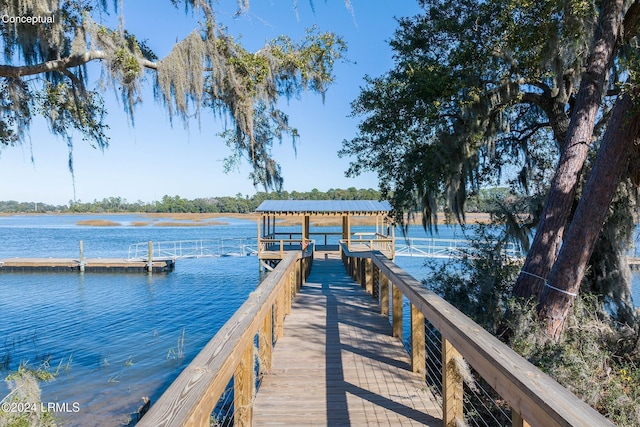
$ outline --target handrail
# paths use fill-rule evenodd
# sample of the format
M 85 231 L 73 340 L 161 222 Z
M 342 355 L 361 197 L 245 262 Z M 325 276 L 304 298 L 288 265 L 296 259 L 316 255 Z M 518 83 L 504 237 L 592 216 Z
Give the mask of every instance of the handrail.
M 370 281 L 378 274 L 381 283 L 387 282 L 402 293 L 411 302 L 412 312 L 416 310 L 436 328 L 442 335 L 444 349 L 446 344 L 455 348 L 478 373 L 511 407 L 521 425 L 558 426 L 613 426 L 610 421 L 481 327 L 449 303 L 430 290 L 378 251 L 361 252 L 349 250 L 346 244 L 342 243 L 343 258 L 351 274 L 363 276 Z M 418 353 L 423 360 L 414 360 L 414 371 L 421 371 L 420 364 L 424 364 L 424 350 Z M 443 389 L 443 405 L 445 409 L 454 402 L 447 402 L 447 395 Z M 447 370 L 443 369 L 443 384 L 451 383 L 451 378 L 445 379 Z M 418 344 L 414 342 L 411 347 L 424 346 L 424 342 Z M 442 410 L 446 417 L 453 411 Z M 450 397 L 461 402 L 462 396 Z M 368 290 L 375 285 L 366 282 Z M 370 266 L 370 271 L 360 273 Z M 351 260 L 367 260 L 352 263 Z M 399 315 L 393 312 L 394 319 Z
M 288 253 L 234 314 L 183 371 L 137 424 L 139 427 L 209 425 L 212 411 L 232 377 L 234 378 L 234 400 L 236 425 L 250 425 L 255 376 L 254 367 L 254 341 L 257 334 L 259 335 L 261 361 L 268 367 L 270 363 L 272 342 L 282 335 L 284 315 L 290 310 L 292 297 L 300 287 L 309 271 L 310 265 L 298 251 Z

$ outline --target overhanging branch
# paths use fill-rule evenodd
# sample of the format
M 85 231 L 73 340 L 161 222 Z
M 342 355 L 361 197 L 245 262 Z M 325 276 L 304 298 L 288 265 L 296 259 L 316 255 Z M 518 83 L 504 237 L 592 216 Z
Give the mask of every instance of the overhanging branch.
M 18 66 L 4 65 L 0 65 L 0 77 L 17 78 L 45 73 L 55 71 L 62 71 L 83 65 L 95 60 L 103 60 L 108 59 L 108 55 L 104 51 L 98 50 L 92 50 L 82 54 L 72 55 L 65 58 L 43 62 L 38 64 Z M 144 59 L 139 59 L 140 64 L 145 68 L 157 70 L 157 63 Z

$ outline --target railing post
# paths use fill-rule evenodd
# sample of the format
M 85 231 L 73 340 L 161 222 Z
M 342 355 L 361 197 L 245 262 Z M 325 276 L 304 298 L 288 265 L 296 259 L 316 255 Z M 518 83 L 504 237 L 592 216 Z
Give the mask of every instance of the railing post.
M 262 326 L 259 332 L 258 350 L 260 366 L 260 372 L 263 373 L 267 372 L 271 369 L 272 363 L 273 333 L 273 309 L 267 311 L 268 312 L 263 321 Z
M 418 373 L 426 373 L 425 329 L 424 314 L 416 307 L 411 303 L 411 349 L 412 371 Z
M 286 315 L 290 314 L 291 310 L 292 292 L 290 281 L 290 277 L 285 273 L 284 278 L 284 282 L 282 286 L 284 294 L 284 305 L 285 303 L 284 311 L 285 315 Z
M 148 241 L 148 257 L 147 268 L 148 274 L 152 274 L 153 270 L 153 245 L 152 241 Z
M 79 240 L 79 253 L 80 251 L 79 258 L 79 268 L 80 272 L 84 272 L 85 270 L 84 248 L 84 244 L 83 240 Z
M 520 414 L 513 409 L 512 410 L 512 427 L 530 427 L 530 424 L 523 419 Z
M 276 309 L 275 317 L 276 325 L 275 331 L 276 337 L 276 341 L 285 334 L 283 333 L 284 313 L 284 296 L 283 291 L 280 291 L 277 296 L 275 305 Z
M 301 260 L 301 283 L 303 286 L 306 282 L 307 263 L 307 259 L 303 257 Z
M 254 352 L 253 341 L 250 341 L 246 347 L 239 364 L 234 374 L 234 426 L 252 426 L 252 404 L 254 393 Z
M 463 379 L 459 373 L 454 358 L 462 356 L 443 336 L 442 341 L 442 358 L 443 412 L 443 425 L 447 427 L 457 425 L 456 420 L 464 420 L 463 401 Z
M 289 275 L 289 285 L 292 298 L 296 296 L 298 291 L 297 287 L 296 276 L 295 272 L 296 268 L 295 263 L 291 269 L 290 268 Z
M 402 296 L 402 292 L 397 286 L 392 284 L 392 324 L 393 336 L 402 340 L 403 336 L 403 317 Z
M 380 271 L 380 312 L 384 317 L 388 317 L 389 311 L 389 279 Z
M 380 271 L 376 264 L 373 261 L 373 259 L 370 259 L 371 263 L 372 285 L 372 293 L 373 297 L 377 300 L 379 300 L 380 296 L 379 283 L 380 275 Z
M 371 258 L 365 258 L 363 264 L 364 273 L 363 276 L 366 292 L 373 295 L 373 279 L 372 262 Z

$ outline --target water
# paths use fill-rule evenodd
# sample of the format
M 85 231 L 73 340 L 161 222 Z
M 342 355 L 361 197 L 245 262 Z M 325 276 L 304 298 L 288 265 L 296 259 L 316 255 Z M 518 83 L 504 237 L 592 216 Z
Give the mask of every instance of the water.
M 141 397 L 148 396 L 154 401 L 242 303 L 260 281 L 257 257 L 228 257 L 178 260 L 175 272 L 150 276 L 143 274 L 0 274 L 0 358 L 14 370 L 22 360 L 35 367 L 44 362 L 59 373 L 56 379 L 42 386 L 42 402 L 79 403 L 80 412 L 60 415 L 68 426 L 121 425 L 142 403 Z M 86 257 L 126 257 L 129 244 L 141 241 L 181 240 L 226 237 L 255 237 L 255 222 L 234 220 L 227 226 L 185 227 L 80 227 L 75 225 L 82 217 L 68 216 L 44 217 L 0 217 L 0 239 L 6 244 L 0 248 L 0 259 L 17 256 L 48 257 L 78 257 L 78 240 L 84 240 Z M 107 218 L 123 223 L 141 218 L 120 216 Z M 0 383 L 0 399 L 9 393 L 5 383 Z
M 123 425 L 142 403 L 141 397 L 148 396 L 154 402 L 239 306 L 259 282 L 258 259 L 252 256 L 177 260 L 175 272 L 150 276 L 143 274 L 0 274 L 0 363 L 15 369 L 22 360 L 36 367 L 43 362 L 59 373 L 56 379 L 42 385 L 42 402 L 79 403 L 79 413 L 57 414 L 66 425 L 77 426 Z M 137 215 L 44 215 L 0 217 L 0 259 L 15 257 L 78 257 L 78 242 L 84 239 L 85 257 L 126 257 L 129 245 L 135 242 L 210 239 L 233 237 L 255 237 L 255 222 L 232 219 L 216 219 L 229 223 L 223 226 L 179 227 L 130 226 L 136 221 L 154 221 Z M 422 258 L 399 257 L 396 263 L 421 280 L 429 273 Z M 77 222 L 86 219 L 104 219 L 121 223 L 114 227 L 77 226 Z M 464 238 L 458 227 L 440 227 L 439 238 Z M 635 274 L 634 301 L 640 302 L 640 284 Z M 415 237 L 426 236 L 420 227 L 412 227 L 409 234 Z M 9 392 L 5 383 L 0 381 L 0 399 Z M 339 231 L 339 227 L 323 227 L 321 231 Z M 277 230 L 299 232 L 300 226 Z

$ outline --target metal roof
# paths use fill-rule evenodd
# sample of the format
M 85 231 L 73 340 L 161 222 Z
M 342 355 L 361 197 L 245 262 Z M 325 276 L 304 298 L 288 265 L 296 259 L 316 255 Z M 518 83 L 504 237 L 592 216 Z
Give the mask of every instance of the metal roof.
M 256 210 L 258 213 L 281 214 L 374 214 L 384 214 L 391 211 L 391 205 L 386 201 L 362 200 L 264 200 Z

